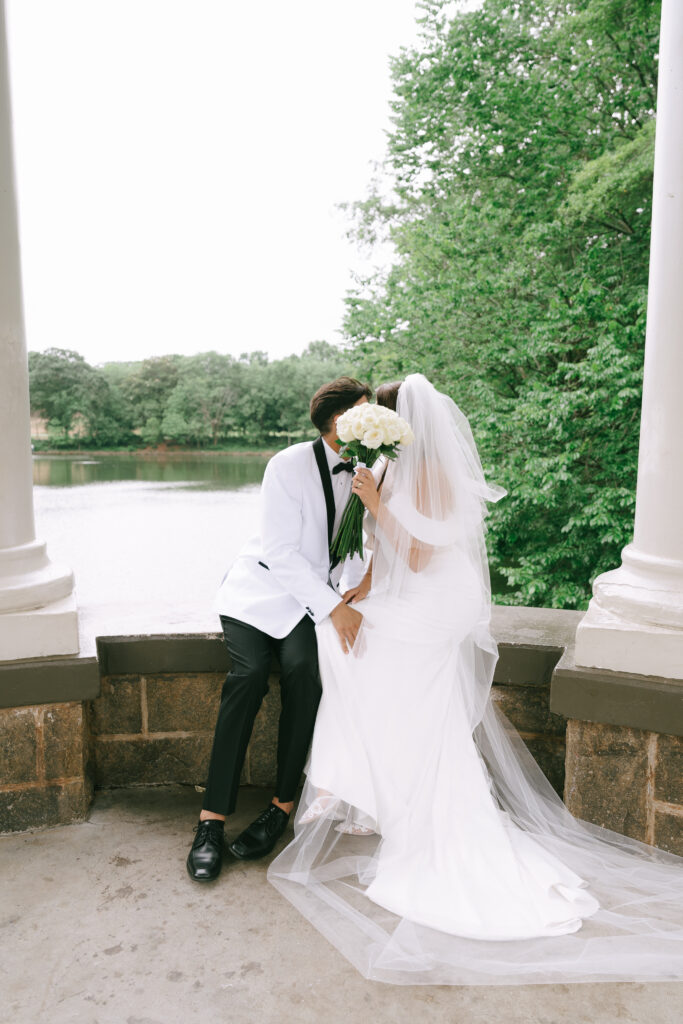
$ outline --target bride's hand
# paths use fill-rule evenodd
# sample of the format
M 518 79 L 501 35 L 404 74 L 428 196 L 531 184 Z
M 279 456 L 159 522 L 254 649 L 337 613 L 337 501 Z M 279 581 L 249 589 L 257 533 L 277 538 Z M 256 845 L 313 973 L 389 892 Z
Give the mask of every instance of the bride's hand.
M 367 574 L 358 586 L 350 589 L 344 593 L 342 600 L 347 604 L 353 604 L 365 599 L 371 588 L 371 578 Z
M 376 483 L 373 475 L 371 471 L 363 466 L 356 469 L 352 484 L 352 493 L 357 494 L 366 509 L 376 518 L 380 503 L 380 499 Z

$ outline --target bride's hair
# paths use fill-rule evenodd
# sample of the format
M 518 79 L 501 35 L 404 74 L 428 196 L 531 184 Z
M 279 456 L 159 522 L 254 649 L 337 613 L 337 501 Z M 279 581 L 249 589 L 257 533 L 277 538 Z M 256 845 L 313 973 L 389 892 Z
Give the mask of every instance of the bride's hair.
M 386 407 L 396 412 L 398 397 L 398 393 L 402 383 L 401 380 L 383 384 L 378 387 L 376 393 L 376 401 L 378 405 Z

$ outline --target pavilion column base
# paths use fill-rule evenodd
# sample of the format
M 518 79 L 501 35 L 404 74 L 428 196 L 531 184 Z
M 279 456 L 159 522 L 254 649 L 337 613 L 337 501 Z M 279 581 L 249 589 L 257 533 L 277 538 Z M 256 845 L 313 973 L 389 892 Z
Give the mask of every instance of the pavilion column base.
M 636 622 L 624 618 L 599 604 L 594 598 L 576 631 L 575 662 L 577 666 L 605 669 L 618 672 L 674 679 L 683 679 L 683 629 Z
M 0 614 L 0 661 L 8 661 L 77 654 L 79 649 L 78 618 L 75 596 L 73 594 L 38 608 Z
M 622 553 L 622 564 L 617 568 L 599 575 L 593 583 L 593 596 L 586 614 L 577 627 L 574 656 L 575 665 L 677 680 L 683 679 L 683 560 L 659 557 L 639 549 L 634 543 L 626 546 Z

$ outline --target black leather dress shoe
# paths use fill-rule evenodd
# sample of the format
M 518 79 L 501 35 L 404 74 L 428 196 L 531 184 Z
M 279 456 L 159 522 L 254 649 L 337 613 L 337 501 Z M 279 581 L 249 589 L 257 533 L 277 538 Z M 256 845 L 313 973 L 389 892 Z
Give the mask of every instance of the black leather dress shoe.
M 216 879 L 219 875 L 221 870 L 224 847 L 224 821 L 212 819 L 200 822 L 195 828 L 195 837 L 186 862 L 188 873 L 193 880 L 200 881 L 210 881 Z
M 241 860 L 257 859 L 271 852 L 277 841 L 286 829 L 289 819 L 289 815 L 273 803 L 267 808 L 237 838 L 229 847 L 230 854 Z

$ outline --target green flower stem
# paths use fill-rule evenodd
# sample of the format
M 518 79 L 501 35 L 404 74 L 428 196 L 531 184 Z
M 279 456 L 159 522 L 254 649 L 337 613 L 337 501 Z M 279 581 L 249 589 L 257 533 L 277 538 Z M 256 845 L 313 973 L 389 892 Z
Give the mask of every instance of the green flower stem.
M 365 509 L 358 495 L 353 492 L 345 508 L 337 535 L 331 549 L 331 555 L 341 561 L 355 553 L 364 558 L 363 543 L 363 521 Z M 346 444 L 340 444 L 340 455 L 352 458 L 354 467 L 360 462 L 370 469 L 382 454 L 393 461 L 398 455 L 398 444 L 383 445 L 376 449 L 368 449 L 355 440 Z
M 364 507 L 358 495 L 352 494 L 344 511 L 338 532 L 332 547 L 332 555 L 342 561 L 352 553 L 358 553 L 363 559 L 363 527 Z

